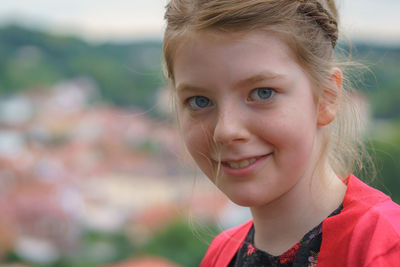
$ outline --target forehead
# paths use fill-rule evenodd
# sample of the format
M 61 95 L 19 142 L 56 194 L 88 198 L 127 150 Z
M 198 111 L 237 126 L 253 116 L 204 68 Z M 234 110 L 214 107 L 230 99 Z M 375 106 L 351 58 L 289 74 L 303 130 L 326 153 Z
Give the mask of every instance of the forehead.
M 293 72 L 294 68 L 301 68 L 294 59 L 290 49 L 286 43 L 275 33 L 267 31 L 257 31 L 228 33 L 224 33 L 213 31 L 205 31 L 187 34 L 178 47 L 175 55 L 173 69 L 176 85 L 180 82 L 192 82 L 192 80 L 204 80 L 206 75 L 210 78 L 218 78 L 218 75 L 228 78 L 233 78 L 242 79 L 260 72 L 266 73 L 270 72 L 284 75 Z
M 277 50 L 273 52 L 280 52 L 288 57 L 292 57 L 292 51 L 284 40 L 283 35 L 273 31 L 265 30 L 240 31 L 234 32 L 229 32 L 213 30 L 204 30 L 200 31 L 190 31 L 181 35 L 179 38 L 176 48 L 176 55 L 191 50 L 197 49 L 207 53 L 211 52 L 211 47 L 216 49 L 220 48 L 223 50 L 243 49 L 245 46 L 250 47 L 252 46 L 261 48 L 260 45 L 265 43 L 264 49 L 268 48 L 268 50 Z

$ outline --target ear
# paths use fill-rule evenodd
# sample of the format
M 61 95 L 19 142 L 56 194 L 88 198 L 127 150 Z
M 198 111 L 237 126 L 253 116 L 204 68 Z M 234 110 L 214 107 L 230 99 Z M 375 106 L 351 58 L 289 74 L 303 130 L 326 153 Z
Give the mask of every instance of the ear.
M 338 112 L 341 93 L 342 91 L 342 84 L 343 76 L 342 71 L 338 68 L 332 68 L 329 83 L 329 87 L 323 89 L 319 99 L 318 111 L 318 120 L 317 122 L 319 126 L 324 126 L 330 124 L 335 118 Z

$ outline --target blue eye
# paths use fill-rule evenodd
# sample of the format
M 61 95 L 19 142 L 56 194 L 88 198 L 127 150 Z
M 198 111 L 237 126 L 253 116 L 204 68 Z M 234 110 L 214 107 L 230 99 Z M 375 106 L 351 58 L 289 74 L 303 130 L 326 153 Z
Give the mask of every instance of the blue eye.
M 205 108 L 209 106 L 210 106 L 211 102 L 209 98 L 202 96 L 193 96 L 188 99 L 187 102 L 189 105 L 193 110 L 197 110 Z
M 249 99 L 253 101 L 262 100 L 266 100 L 270 98 L 274 93 L 274 90 L 270 88 L 257 88 L 252 91 L 251 91 Z

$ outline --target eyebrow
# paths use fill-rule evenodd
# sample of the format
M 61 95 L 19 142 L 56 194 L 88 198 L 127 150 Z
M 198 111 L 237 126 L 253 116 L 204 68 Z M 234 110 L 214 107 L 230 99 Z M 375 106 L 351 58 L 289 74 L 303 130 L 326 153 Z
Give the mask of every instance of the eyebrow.
M 179 84 L 176 88 L 177 92 L 183 92 L 188 91 L 188 92 L 192 91 L 196 92 L 203 91 L 207 90 L 201 87 L 195 86 L 194 86 L 186 83 L 183 83 Z
M 235 87 L 243 87 L 259 82 L 276 79 L 285 77 L 285 75 L 272 72 L 268 71 L 264 71 L 243 79 L 239 80 L 235 85 Z M 186 83 L 182 83 L 177 86 L 176 90 L 180 92 L 187 91 L 192 91 L 199 92 L 197 91 L 207 90 L 201 87 L 195 86 Z
M 236 86 L 239 87 L 243 87 L 259 82 L 276 79 L 285 77 L 284 75 L 273 72 L 268 71 L 264 71 L 243 79 L 237 82 Z

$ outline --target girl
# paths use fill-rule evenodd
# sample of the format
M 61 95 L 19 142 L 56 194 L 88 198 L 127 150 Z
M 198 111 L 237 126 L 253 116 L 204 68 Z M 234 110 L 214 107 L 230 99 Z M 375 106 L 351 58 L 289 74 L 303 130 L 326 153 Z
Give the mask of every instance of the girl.
M 176 102 L 177 115 L 186 146 L 194 160 L 211 181 L 236 204 L 250 207 L 253 219 L 249 222 L 218 235 L 211 244 L 200 266 L 396 266 L 400 257 L 400 208 L 382 193 L 367 186 L 350 173 L 360 159 L 358 149 L 360 142 L 356 135 L 357 117 L 350 113 L 349 93 L 342 88 L 343 74 L 334 59 L 334 48 L 338 40 L 337 15 L 334 1 L 300 0 L 170 0 L 165 15 L 167 22 L 163 46 L 167 72 Z

